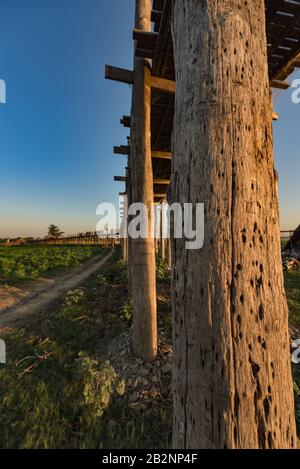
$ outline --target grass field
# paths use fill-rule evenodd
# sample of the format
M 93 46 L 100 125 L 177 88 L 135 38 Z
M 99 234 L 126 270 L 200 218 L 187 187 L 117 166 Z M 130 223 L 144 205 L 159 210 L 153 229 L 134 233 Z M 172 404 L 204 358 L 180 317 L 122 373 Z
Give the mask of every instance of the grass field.
M 296 327 L 300 330 L 300 272 L 285 272 L 285 283 L 287 296 L 290 315 L 290 323 Z
M 300 272 L 285 272 L 285 281 L 287 297 L 290 315 L 290 325 L 296 327 L 300 332 Z M 300 436 L 300 365 L 296 366 L 293 366 L 294 384 L 295 389 L 296 407 L 296 414 L 298 430 L 299 438 Z M 300 334 L 298 338 L 300 339 Z
M 131 310 L 127 295 L 127 269 L 116 254 L 113 260 L 97 274 L 93 276 L 80 288 L 68 293 L 64 299 L 31 322 L 27 327 L 19 331 L 13 330 L 0 335 L 6 341 L 8 364 L 0 366 L 0 411 L 1 421 L 0 448 L 162 448 L 170 446 L 171 420 L 171 405 L 154 402 L 147 415 L 142 415 L 140 410 L 131 408 L 123 395 L 124 385 L 109 362 L 102 358 L 108 345 L 112 339 L 131 327 Z M 162 267 L 159 275 L 163 277 Z
M 110 363 L 103 358 L 109 342 L 131 328 L 132 312 L 131 305 L 127 295 L 127 269 L 116 253 L 111 261 L 80 288 L 68 293 L 66 297 L 30 322 L 24 329 L 7 331 L 2 338 L 6 339 L 8 363 L 0 366 L 0 411 L 1 421 L 0 448 L 152 448 L 165 449 L 171 447 L 172 403 L 161 401 L 153 402 L 148 412 L 143 414 L 140 410 L 130 407 L 124 393 L 124 385 Z M 171 339 L 171 313 L 169 279 L 161 262 L 158 266 L 159 322 Z M 290 309 L 290 320 L 293 325 L 299 327 L 300 323 L 300 273 L 286 273 L 285 278 L 287 295 Z M 295 366 L 294 375 L 298 429 L 300 435 L 300 373 Z
M 101 253 L 102 248 L 99 246 L 42 246 L 0 247 L 0 284 L 17 284 L 24 281 L 33 280 L 42 275 L 51 275 L 65 269 L 81 264 L 91 257 Z

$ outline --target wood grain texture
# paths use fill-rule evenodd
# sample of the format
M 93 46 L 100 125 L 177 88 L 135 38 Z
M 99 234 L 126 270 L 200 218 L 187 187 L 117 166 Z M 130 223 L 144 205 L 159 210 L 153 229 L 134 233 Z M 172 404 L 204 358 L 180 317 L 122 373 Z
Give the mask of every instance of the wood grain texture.
M 177 89 L 173 135 L 172 201 L 179 202 L 205 203 L 205 245 L 201 251 L 187 251 L 182 240 L 173 241 L 173 298 L 175 363 L 174 368 L 174 448 L 292 448 L 296 446 L 296 437 L 288 330 L 288 313 L 284 289 L 281 262 L 278 211 L 277 174 L 274 165 L 272 135 L 272 111 L 269 98 L 264 0 L 241 2 L 237 0 L 202 1 L 194 0 L 174 0 L 173 33 Z
M 156 359 L 157 349 L 157 326 L 155 245 L 151 232 L 154 221 L 151 208 L 154 198 L 151 147 L 151 73 L 149 63 L 146 59 L 135 58 L 135 77 L 133 89 L 131 124 L 131 148 L 130 157 L 131 179 L 132 203 L 144 203 L 148 209 L 148 229 L 149 235 L 147 239 L 130 239 L 130 261 L 133 303 L 133 346 L 135 354 L 142 359 L 149 361 Z M 136 7 L 136 29 L 150 31 L 151 0 L 137 0 Z

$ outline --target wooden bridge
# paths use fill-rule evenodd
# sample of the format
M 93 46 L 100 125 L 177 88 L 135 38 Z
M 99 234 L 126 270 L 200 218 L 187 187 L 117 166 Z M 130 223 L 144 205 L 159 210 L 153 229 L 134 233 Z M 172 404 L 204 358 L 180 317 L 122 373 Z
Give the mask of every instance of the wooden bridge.
M 150 31 L 149 20 L 147 26 L 149 30 L 137 22 L 136 27 L 133 31 L 133 39 L 135 43 L 135 58 L 151 59 L 151 73 L 148 78 L 151 89 L 151 150 L 153 174 L 153 200 L 159 202 L 166 198 L 171 176 L 171 162 L 172 158 L 171 145 L 171 137 L 174 115 L 174 96 L 176 89 L 173 48 L 171 30 L 172 0 L 154 0 L 151 14 L 152 26 L 153 31 Z M 288 2 L 284 0 L 266 0 L 266 18 L 268 57 L 270 85 L 273 88 L 285 89 L 289 88 L 289 84 L 286 80 L 296 68 L 300 68 L 300 2 Z M 108 79 L 130 84 L 134 84 L 134 71 L 121 69 L 116 67 L 106 66 L 105 75 Z M 130 157 L 130 138 L 129 145 L 114 146 L 114 154 Z M 116 176 L 115 180 L 119 182 L 127 182 L 130 170 L 130 160 L 128 157 L 127 174 L 123 176 Z M 132 116 L 128 115 L 122 117 L 120 123 L 125 127 L 130 129 Z
M 260 268 L 261 278 L 269 276 L 264 283 L 278 286 L 270 292 L 259 287 L 257 296 L 248 297 L 251 311 L 262 309 L 262 303 L 271 306 L 266 316 L 280 318 L 279 330 L 287 332 L 284 313 L 287 307 L 282 289 L 276 172 L 274 168 L 272 137 L 272 118 L 277 119 L 271 108 L 271 88 L 288 89 L 288 78 L 300 64 L 300 2 L 285 0 L 256 0 L 241 2 L 237 0 L 207 1 L 136 0 L 136 15 L 132 38 L 134 42 L 134 70 L 126 70 L 106 65 L 105 75 L 108 79 L 132 85 L 132 111 L 121 119 L 121 124 L 130 130 L 128 141 L 114 148 L 114 153 L 127 157 L 126 173 L 114 179 L 125 184 L 129 204 L 139 202 L 150 208 L 153 203 L 174 202 L 206 202 L 205 246 L 201 253 L 186 252 L 182 240 L 172 240 L 174 343 L 175 357 L 174 380 L 175 405 L 174 439 L 176 447 L 197 447 L 205 441 L 207 447 L 246 447 L 243 428 L 247 427 L 252 439 L 247 447 L 279 447 L 279 434 L 284 448 L 295 445 L 295 426 L 287 436 L 271 428 L 268 437 L 256 427 L 254 415 L 244 409 L 239 393 L 252 389 L 249 367 L 249 349 L 244 338 L 259 333 L 260 318 L 256 324 L 250 314 L 245 321 L 234 311 L 243 309 L 244 300 L 257 275 L 255 268 Z M 149 238 L 127 241 L 129 282 L 134 308 L 133 343 L 135 354 L 146 360 L 154 360 L 157 350 L 155 244 L 149 233 Z M 222 380 L 213 357 L 217 354 L 228 359 L 227 365 L 235 379 L 229 378 L 232 396 L 236 395 L 238 387 L 239 416 L 243 411 L 244 427 L 238 419 L 236 403 L 231 410 L 232 424 L 226 421 L 223 403 L 216 407 L 219 396 L 212 389 L 222 389 L 226 396 L 224 364 Z M 284 382 L 289 383 L 286 392 L 278 389 L 278 395 L 286 394 L 291 405 L 292 394 L 288 372 L 281 364 L 281 354 L 273 351 Z M 259 362 L 258 369 L 269 368 L 261 354 L 261 345 L 251 345 Z M 238 372 L 239 354 L 244 355 L 245 373 Z M 210 357 L 209 366 L 205 365 L 203 355 Z M 260 403 L 256 402 L 256 416 L 260 413 Z M 243 375 L 248 384 L 244 390 L 242 382 Z M 204 408 L 204 400 L 207 408 L 211 405 L 211 415 Z M 205 382 L 208 390 L 199 393 Z M 223 433 L 228 425 L 233 432 Z M 270 427 L 263 417 L 264 428 Z M 149 214 L 149 230 L 153 222 Z M 204 430 L 202 422 L 210 422 Z
M 58 237 L 50 237 L 34 239 L 21 239 L 0 244 L 0 246 L 10 246 L 33 245 L 96 245 L 100 245 L 106 247 L 112 247 L 116 246 L 120 244 L 119 233 L 110 233 L 87 232 L 83 233 L 79 233 L 71 235 L 65 235 Z

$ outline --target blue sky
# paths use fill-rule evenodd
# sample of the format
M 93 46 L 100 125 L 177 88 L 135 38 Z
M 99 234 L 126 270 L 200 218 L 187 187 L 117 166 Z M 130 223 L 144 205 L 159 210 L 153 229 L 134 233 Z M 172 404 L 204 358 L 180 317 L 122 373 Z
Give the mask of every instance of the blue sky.
M 273 127 L 274 135 L 275 162 L 279 175 L 280 216 L 281 218 L 281 229 L 287 230 L 296 228 L 300 223 L 300 104 L 293 103 L 292 98 L 292 94 L 296 91 L 292 87 L 285 91 L 274 91 L 274 109 L 279 115 L 279 120 L 275 122 Z M 300 71 L 298 70 L 287 80 L 291 83 L 294 80 L 300 78 Z
M 44 235 L 49 223 L 55 223 L 65 232 L 94 230 L 97 222 L 96 207 L 101 202 L 118 203 L 118 192 L 123 190 L 122 184 L 113 182 L 114 175 L 124 175 L 125 158 L 114 156 L 112 152 L 113 145 L 126 144 L 127 129 L 123 129 L 119 123 L 121 116 L 130 112 L 130 86 L 104 81 L 104 64 L 132 68 L 132 32 L 134 13 L 134 0 L 1 0 L 0 11 L 0 78 L 5 80 L 7 87 L 7 105 L 0 105 L 0 221 L 0 236 Z M 300 223 L 299 202 L 300 190 L 299 127 L 300 105 L 292 104 L 291 91 L 287 90 L 276 100 L 276 109 L 280 115 L 280 120 L 274 125 L 276 162 L 279 171 L 282 229 L 289 229 Z

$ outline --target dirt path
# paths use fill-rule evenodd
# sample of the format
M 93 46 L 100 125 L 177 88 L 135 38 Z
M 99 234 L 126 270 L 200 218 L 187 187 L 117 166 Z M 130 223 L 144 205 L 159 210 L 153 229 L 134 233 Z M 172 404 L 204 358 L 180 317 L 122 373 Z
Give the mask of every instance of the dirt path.
M 113 253 L 113 251 L 103 258 L 103 256 L 94 258 L 84 264 L 69 272 L 53 279 L 49 279 L 43 285 L 33 289 L 28 295 L 11 308 L 7 308 L 3 310 L 0 309 L 0 328 L 3 327 L 15 326 L 17 322 L 21 321 L 26 317 L 30 316 L 39 312 L 53 302 L 63 296 L 65 292 L 76 287 L 87 279 L 91 275 L 97 271 L 100 267 L 106 263 Z

